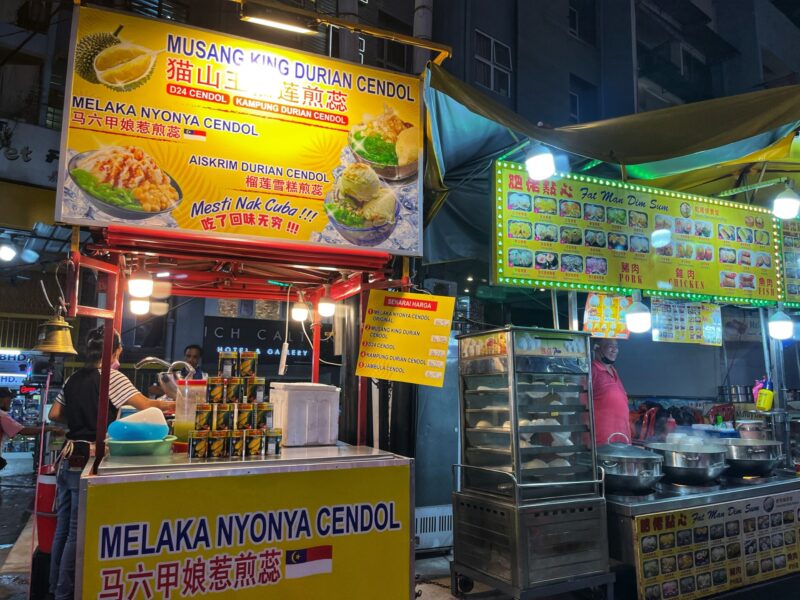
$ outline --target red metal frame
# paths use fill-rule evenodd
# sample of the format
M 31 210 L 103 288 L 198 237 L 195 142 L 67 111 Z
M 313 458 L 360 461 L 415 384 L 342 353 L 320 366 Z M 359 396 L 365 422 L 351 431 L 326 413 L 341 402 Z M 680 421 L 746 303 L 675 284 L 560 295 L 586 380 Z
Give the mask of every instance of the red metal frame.
M 104 342 L 101 366 L 101 380 L 100 384 L 97 427 L 95 473 L 100 460 L 104 456 L 106 431 L 108 418 L 109 386 L 114 333 L 121 326 L 123 302 L 119 300 L 124 296 L 124 287 L 122 279 L 123 263 L 122 257 L 117 257 L 116 264 L 83 256 L 77 251 L 73 251 L 70 260 L 70 267 L 73 271 L 72 276 L 67 276 L 67 316 L 72 317 L 83 316 L 104 319 Z M 107 308 L 103 309 L 78 304 L 81 268 L 87 268 L 105 276 L 106 302 Z
M 93 252 L 107 256 L 109 260 L 100 260 L 82 255 L 73 248 L 70 263 L 73 270 L 67 281 L 67 312 L 69 317 L 84 316 L 104 319 L 105 333 L 97 430 L 97 454 L 95 469 L 104 455 L 108 413 L 108 393 L 114 332 L 121 328 L 125 289 L 124 276 L 126 255 L 152 260 L 161 257 L 186 263 L 176 262 L 176 273 L 165 279 L 173 282 L 172 295 L 216 298 L 259 299 L 287 301 L 287 289 L 267 282 L 267 278 L 281 280 L 290 276 L 294 289 L 288 297 L 297 301 L 300 289 L 314 306 L 312 379 L 318 383 L 320 367 L 321 321 L 316 309 L 320 298 L 327 292 L 322 283 L 330 282 L 325 271 L 356 271 L 328 285 L 328 293 L 335 302 L 360 293 L 362 323 L 366 314 L 367 298 L 370 289 L 408 286 L 409 282 L 406 272 L 400 280 L 387 279 L 386 265 L 392 257 L 388 253 L 353 249 L 328 249 L 310 245 L 216 236 L 212 239 L 202 234 L 171 230 L 146 230 L 120 226 L 111 226 L 99 232 L 101 241 L 87 247 Z M 103 309 L 78 304 L 81 267 L 90 269 L 106 276 L 107 307 Z M 357 444 L 366 445 L 369 380 L 360 376 L 358 384 L 357 419 Z M 192 270 L 192 266 L 207 266 L 209 262 L 218 262 L 211 272 Z M 253 265 L 262 265 L 265 275 L 258 276 L 245 272 L 254 270 Z

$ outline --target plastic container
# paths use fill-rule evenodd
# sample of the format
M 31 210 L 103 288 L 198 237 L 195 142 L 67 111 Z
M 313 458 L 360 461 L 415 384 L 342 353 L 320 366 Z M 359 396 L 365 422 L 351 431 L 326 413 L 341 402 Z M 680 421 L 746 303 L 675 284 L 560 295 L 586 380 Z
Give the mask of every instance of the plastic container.
M 768 412 L 772 410 L 774 395 L 773 384 L 771 380 L 768 378 L 763 388 L 759 390 L 756 402 L 756 410 L 763 412 Z
M 273 382 L 271 386 L 270 399 L 274 407 L 274 427 L 282 430 L 282 438 L 281 445 L 286 447 L 324 445 L 335 445 L 338 438 L 338 429 L 340 388 L 324 384 L 302 383 L 287 383 Z
M 107 438 L 106 442 L 111 456 L 132 456 L 141 455 L 164 456 L 170 454 L 172 443 L 177 440 L 174 435 L 166 436 L 163 440 L 147 441 L 121 441 Z
M 207 382 L 204 380 L 178 380 L 179 393 L 176 399 L 175 417 L 173 427 L 173 432 L 179 441 L 184 442 L 188 442 L 189 432 L 195 429 L 195 413 L 197 405 L 205 403 L 207 390 Z
M 50 554 L 56 527 L 57 515 L 55 511 L 56 481 L 56 474 L 53 465 L 44 465 L 40 469 L 37 481 L 35 507 L 39 551 Z

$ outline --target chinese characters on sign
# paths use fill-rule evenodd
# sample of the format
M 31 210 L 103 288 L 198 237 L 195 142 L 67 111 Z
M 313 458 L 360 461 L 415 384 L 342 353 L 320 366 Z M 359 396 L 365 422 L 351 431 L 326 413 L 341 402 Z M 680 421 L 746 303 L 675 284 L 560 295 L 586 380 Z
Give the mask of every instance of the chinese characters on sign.
M 800 571 L 798 538 L 800 514 L 800 497 L 795 491 L 723 504 L 699 507 L 690 510 L 644 515 L 635 518 L 634 535 L 639 599 L 662 598 L 679 598 L 689 600 L 705 597 Z
M 189 478 L 146 477 L 134 483 L 93 478 L 86 496 L 83 564 L 78 597 L 105 600 L 172 600 L 197 597 L 233 597 L 245 599 L 312 598 L 348 599 L 365 596 L 367 590 L 383 589 L 385 598 L 406 600 L 409 596 L 410 492 L 410 469 L 407 464 L 376 467 L 314 469 L 307 471 L 237 474 L 206 471 Z M 153 503 L 153 498 L 190 498 L 189 503 Z M 102 509 L 114 505 L 114 511 Z
M 785 281 L 785 300 L 791 302 L 800 302 L 800 219 L 782 221 L 782 234 L 783 262 Z
M 625 309 L 633 302 L 626 297 L 594 293 L 589 293 L 587 298 L 583 322 L 583 331 L 590 332 L 593 337 L 606 338 L 628 339 L 629 333 L 625 319 Z
M 566 175 L 543 181 L 529 180 L 522 165 L 495 162 L 495 254 L 493 262 L 493 281 L 503 284 L 536 287 L 561 284 L 576 289 L 619 291 L 616 288 L 633 288 L 668 293 L 731 297 L 747 300 L 773 300 L 783 294 L 777 268 L 780 256 L 773 249 L 778 226 L 767 210 L 724 201 L 573 175 Z M 653 231 L 663 232 L 664 244 L 653 244 Z
M 68 126 L 61 155 L 57 220 L 86 226 L 125 222 L 147 227 L 163 227 L 346 247 L 386 250 L 394 254 L 422 254 L 419 212 L 422 96 L 419 79 L 162 21 L 83 7 L 76 8 L 65 116 Z

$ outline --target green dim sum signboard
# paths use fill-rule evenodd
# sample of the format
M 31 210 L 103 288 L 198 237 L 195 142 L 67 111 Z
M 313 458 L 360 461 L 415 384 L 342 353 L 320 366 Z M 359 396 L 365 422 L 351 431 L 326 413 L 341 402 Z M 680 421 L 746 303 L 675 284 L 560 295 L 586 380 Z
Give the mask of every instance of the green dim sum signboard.
M 743 205 L 730 201 L 565 173 L 543 181 L 529 179 L 522 164 L 497 161 L 494 166 L 494 230 L 493 282 L 498 285 L 537 288 L 542 287 L 627 293 L 636 288 L 663 297 L 706 299 L 741 303 L 770 304 L 785 294 L 781 276 L 781 256 L 779 251 L 780 225 L 767 209 Z

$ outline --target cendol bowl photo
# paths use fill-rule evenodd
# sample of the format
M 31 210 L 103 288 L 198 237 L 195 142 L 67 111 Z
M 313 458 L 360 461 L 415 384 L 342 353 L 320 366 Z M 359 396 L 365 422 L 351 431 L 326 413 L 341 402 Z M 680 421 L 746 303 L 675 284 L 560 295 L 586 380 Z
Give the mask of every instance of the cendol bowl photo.
M 390 181 L 398 181 L 406 179 L 416 175 L 418 168 L 418 161 L 416 160 L 410 163 L 403 165 L 390 165 L 374 162 L 360 155 L 354 148 L 353 136 L 352 131 L 348 137 L 348 145 L 356 161 L 370 166 L 380 178 Z
M 399 199 L 396 203 L 394 218 L 393 222 L 374 226 L 356 227 L 345 225 L 337 221 L 333 213 L 332 208 L 335 191 L 331 191 L 326 198 L 324 204 L 325 210 L 329 220 L 335 229 L 345 240 L 354 245 L 361 246 L 376 246 L 388 239 L 396 227 L 399 216 L 400 206 Z
M 141 210 L 133 210 L 113 205 L 102 198 L 93 194 L 80 185 L 72 173 L 76 169 L 79 162 L 93 153 L 93 151 L 88 151 L 76 155 L 71 158 L 68 163 L 67 171 L 75 185 L 93 206 L 105 213 L 118 218 L 128 220 L 141 220 L 171 212 L 179 205 L 183 198 L 182 190 L 172 176 L 165 172 L 166 176 L 169 178 L 170 184 L 177 192 L 178 198 L 174 204 L 168 208 L 160 211 L 152 212 Z

